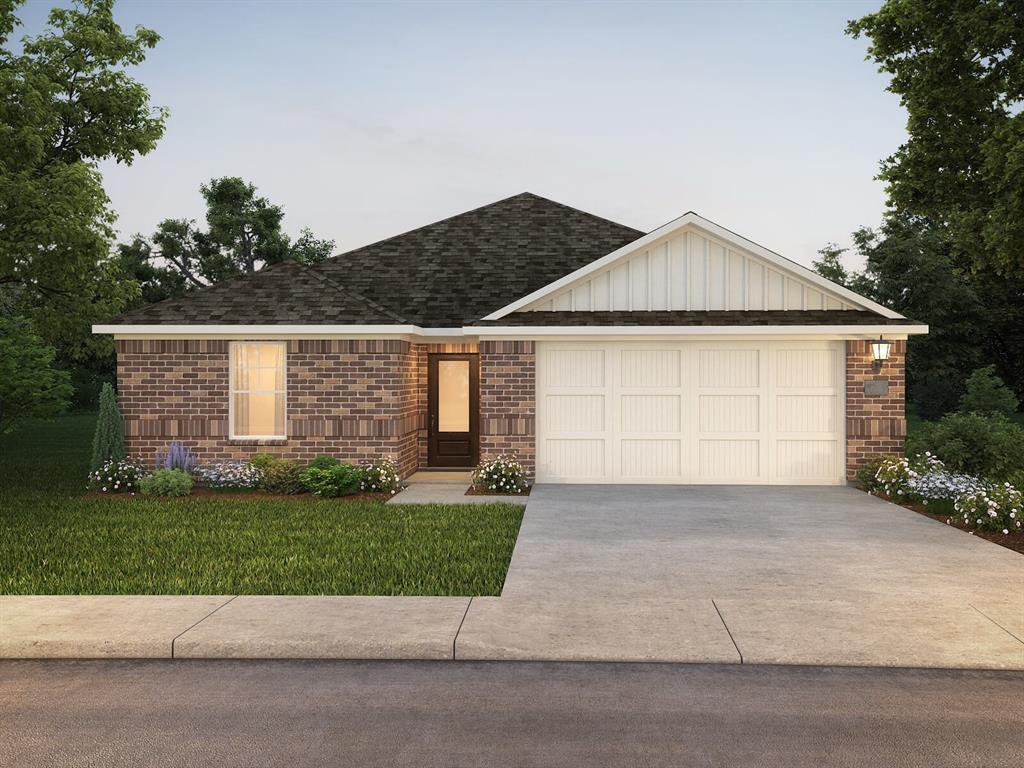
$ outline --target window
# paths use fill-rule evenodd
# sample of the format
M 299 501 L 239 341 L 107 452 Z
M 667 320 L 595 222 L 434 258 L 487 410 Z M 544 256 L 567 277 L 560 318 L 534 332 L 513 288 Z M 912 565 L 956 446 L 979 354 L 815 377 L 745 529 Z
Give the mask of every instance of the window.
M 230 347 L 230 438 L 235 439 L 282 439 L 286 438 L 285 419 L 285 358 L 286 342 L 233 342 Z

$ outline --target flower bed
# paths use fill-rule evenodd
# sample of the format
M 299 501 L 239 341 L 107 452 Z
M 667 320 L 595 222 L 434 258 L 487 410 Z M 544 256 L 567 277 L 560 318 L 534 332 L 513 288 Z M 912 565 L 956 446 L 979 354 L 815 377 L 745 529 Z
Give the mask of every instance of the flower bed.
M 862 471 L 859 477 L 862 488 L 872 494 L 1024 554 L 1024 505 L 1021 493 L 1009 483 L 996 483 L 967 474 L 948 471 L 940 459 L 928 453 L 909 458 L 894 456 L 881 459 L 875 466 Z

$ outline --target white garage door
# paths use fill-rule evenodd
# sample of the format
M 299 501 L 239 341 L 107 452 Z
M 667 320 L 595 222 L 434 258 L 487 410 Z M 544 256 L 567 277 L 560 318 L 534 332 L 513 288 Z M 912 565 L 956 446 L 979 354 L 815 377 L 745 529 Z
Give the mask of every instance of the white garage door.
M 626 342 L 540 342 L 537 347 L 537 476 L 538 482 L 820 484 L 845 483 L 844 408 L 845 360 L 843 342 Z

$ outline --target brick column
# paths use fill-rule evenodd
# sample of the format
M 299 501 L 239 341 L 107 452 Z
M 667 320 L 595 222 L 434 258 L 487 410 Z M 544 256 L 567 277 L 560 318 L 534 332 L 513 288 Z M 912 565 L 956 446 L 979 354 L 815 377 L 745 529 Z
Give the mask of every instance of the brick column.
M 516 453 L 528 476 L 533 479 L 535 469 L 535 343 L 531 341 L 482 341 L 479 346 L 480 356 L 480 454 L 483 461 L 502 453 Z
M 847 340 L 846 345 L 846 406 L 847 478 L 853 479 L 857 471 L 870 456 L 877 455 L 903 454 L 906 434 L 905 405 L 905 341 L 892 341 L 890 357 L 877 372 L 874 368 L 870 342 L 865 340 Z M 888 391 L 883 394 L 872 394 L 865 392 L 865 383 L 871 381 L 888 382 Z

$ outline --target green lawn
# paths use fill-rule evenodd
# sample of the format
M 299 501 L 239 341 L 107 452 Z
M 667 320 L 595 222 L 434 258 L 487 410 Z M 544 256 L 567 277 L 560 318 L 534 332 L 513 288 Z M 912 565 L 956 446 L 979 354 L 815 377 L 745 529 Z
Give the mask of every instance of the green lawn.
M 385 505 L 378 503 L 276 498 L 245 500 L 190 498 L 172 500 L 103 498 L 83 495 L 94 415 L 69 415 L 52 422 L 34 423 L 14 434 L 0 437 L 0 594 L 351 594 L 374 595 L 496 595 L 500 592 L 522 517 L 522 508 L 512 505 Z

